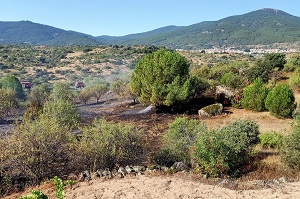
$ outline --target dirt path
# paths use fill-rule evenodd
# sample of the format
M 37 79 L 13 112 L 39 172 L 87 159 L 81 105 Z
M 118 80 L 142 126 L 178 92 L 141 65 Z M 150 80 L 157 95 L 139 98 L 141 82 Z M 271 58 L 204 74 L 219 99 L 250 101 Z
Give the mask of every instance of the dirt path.
M 85 199 L 89 198 L 106 199 L 156 199 L 160 198 L 163 199 L 170 199 L 205 198 L 212 199 L 216 198 L 231 199 L 251 199 L 258 198 L 263 199 L 280 198 L 284 199 L 293 198 L 300 198 L 300 182 L 292 183 L 286 183 L 278 187 L 272 187 L 264 189 L 254 190 L 232 190 L 218 186 L 205 184 L 193 179 L 171 176 L 158 177 L 154 176 L 137 176 L 139 177 L 120 179 L 115 179 L 103 182 L 99 181 L 84 182 L 79 184 L 75 189 L 71 190 L 72 189 L 67 190 L 67 198 L 72 199 Z

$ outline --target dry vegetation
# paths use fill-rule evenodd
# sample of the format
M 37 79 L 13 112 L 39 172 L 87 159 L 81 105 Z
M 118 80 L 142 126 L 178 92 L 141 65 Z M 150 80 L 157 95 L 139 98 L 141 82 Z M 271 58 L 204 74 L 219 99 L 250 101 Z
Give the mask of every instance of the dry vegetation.
M 256 112 L 230 107 L 225 107 L 225 112 L 221 115 L 208 118 L 199 118 L 197 114 L 193 113 L 179 114 L 172 114 L 152 111 L 146 114 L 128 114 L 128 111 L 135 112 L 146 108 L 139 104 L 132 106 L 127 99 L 114 99 L 102 98 L 100 104 L 95 104 L 94 101 L 88 101 L 87 105 L 82 104 L 78 104 L 78 108 L 83 120 L 82 125 L 92 124 L 93 119 L 103 117 L 110 121 L 126 124 L 132 124 L 144 130 L 143 139 L 147 142 L 145 155 L 142 159 L 142 164 L 146 165 L 154 163 L 154 156 L 160 148 L 162 143 L 162 137 L 168 129 L 168 125 L 178 117 L 185 116 L 205 122 L 209 129 L 216 129 L 224 126 L 235 120 L 242 119 L 249 119 L 255 121 L 259 126 L 260 133 L 265 133 L 275 131 L 287 135 L 292 131 L 293 119 L 280 119 L 273 116 L 268 111 L 260 112 Z M 106 48 L 94 48 L 89 50 L 83 49 L 73 49 L 65 52 L 65 56 L 61 59 L 52 67 L 39 65 L 35 66 L 28 64 L 25 68 L 23 79 L 28 75 L 29 79 L 34 81 L 37 77 L 36 84 L 40 83 L 42 76 L 36 76 L 39 71 L 44 71 L 47 75 L 54 74 L 53 78 L 49 82 L 64 80 L 71 82 L 83 79 L 90 76 L 108 78 L 114 74 L 118 77 L 122 76 L 127 73 L 131 73 L 133 64 L 146 53 L 139 51 L 140 47 L 131 48 L 125 50 L 126 47 L 108 47 Z M 258 155 L 254 161 L 258 162 L 249 173 L 243 175 L 238 179 L 240 188 L 257 188 L 242 183 L 251 180 L 264 180 L 277 179 L 284 176 L 289 179 L 296 179 L 298 176 L 282 162 L 278 153 L 275 149 L 265 149 L 258 146 L 257 151 Z M 199 52 L 180 51 L 180 53 L 191 61 L 191 65 L 196 68 L 206 65 L 227 64 L 233 61 L 244 61 L 252 65 L 255 59 L 254 56 L 233 54 L 206 54 Z M 76 193 L 69 189 L 68 197 L 72 198 L 93 197 L 89 194 L 81 194 L 78 192 L 91 192 L 95 194 L 100 187 L 89 189 L 88 185 L 80 184 Z M 50 197 L 54 197 L 52 184 L 47 184 L 37 188 L 44 190 Z M 177 176 L 169 179 L 171 181 L 178 180 L 183 184 L 187 185 L 190 181 L 184 181 L 192 176 L 185 177 Z M 196 183 L 194 177 L 192 181 L 192 189 L 199 185 L 198 182 L 202 182 L 211 183 L 211 181 L 200 178 Z M 13 72 L 18 73 L 17 67 L 16 68 L 1 70 L 2 74 Z M 119 182 L 113 180 L 102 186 L 110 186 Z M 300 105 L 300 93 L 295 93 L 296 101 Z M 20 194 L 7 197 L 4 199 L 18 198 Z M 126 178 L 124 181 L 129 183 L 136 183 L 134 179 L 130 182 Z M 143 183 L 155 183 L 150 175 L 151 182 L 144 181 Z M 100 189 L 109 189 L 112 191 L 121 191 L 104 187 Z M 36 51 L 41 52 L 42 47 L 37 47 Z M 164 174 L 158 174 L 164 178 L 169 177 Z M 220 197 L 223 195 L 214 195 L 214 197 Z M 176 189 L 180 184 L 171 188 Z M 279 81 L 288 81 L 284 78 Z M 228 195 L 235 196 L 234 192 Z M 282 76 L 287 76 L 290 74 L 286 73 Z

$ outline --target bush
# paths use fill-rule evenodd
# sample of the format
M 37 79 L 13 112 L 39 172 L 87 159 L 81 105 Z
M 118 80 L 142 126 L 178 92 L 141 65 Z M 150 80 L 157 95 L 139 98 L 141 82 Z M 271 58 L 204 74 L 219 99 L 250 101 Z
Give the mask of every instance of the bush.
M 196 143 L 194 154 L 194 158 L 198 163 L 203 172 L 211 176 L 229 176 L 234 177 L 238 176 L 244 172 L 244 167 L 248 162 L 250 155 L 251 150 L 251 146 L 258 140 L 257 133 L 258 129 L 257 125 L 253 122 L 249 121 L 237 121 L 217 130 L 213 130 L 204 132 L 198 139 Z
M 64 126 L 71 128 L 76 127 L 80 120 L 80 117 L 74 104 L 70 101 L 60 99 L 60 100 L 53 101 L 49 101 L 45 103 L 41 117 L 52 118 L 56 120 L 59 125 Z
M 76 142 L 75 138 L 67 128 L 58 125 L 55 119 L 51 118 L 40 118 L 34 121 L 30 120 L 24 121 L 21 125 L 16 128 L 11 137 L 7 138 L 1 147 L 0 166 L 0 174 L 6 176 L 8 181 L 12 181 L 10 186 L 17 186 L 19 190 L 23 188 L 22 186 L 33 184 L 38 184 L 43 181 L 43 180 L 56 175 L 61 176 L 67 175 L 76 167 L 74 164 L 72 154 L 74 154 L 73 146 Z M 22 182 L 24 183 L 23 185 L 19 184 L 13 184 Z
M 167 132 L 163 138 L 163 145 L 162 149 L 157 158 L 157 163 L 167 166 L 171 166 L 171 159 L 173 159 L 173 163 L 179 161 L 190 162 L 191 157 L 191 148 L 200 134 L 207 130 L 206 125 L 198 120 L 192 119 L 191 120 L 186 117 L 179 117 L 181 118 L 176 118 L 173 122 L 169 124 L 169 128 Z M 163 157 L 167 159 L 163 159 Z
M 98 168 L 107 168 L 105 167 L 113 168 L 116 163 L 123 165 L 131 164 L 131 163 L 139 161 L 141 158 L 143 153 L 143 149 L 142 132 L 135 127 L 131 125 L 126 125 L 110 122 L 103 119 L 96 119 L 91 126 L 88 126 L 82 129 L 83 133 L 79 144 L 78 151 L 85 164 L 84 166 L 91 170 L 94 170 Z
M 296 106 L 295 105 L 295 99 L 294 94 L 290 87 L 286 84 L 280 84 L 275 86 L 275 88 L 268 93 L 265 103 L 266 108 L 270 111 L 270 113 L 276 116 L 277 117 L 287 117 L 291 116 Z
M 282 145 L 283 141 L 283 135 L 277 132 L 271 132 L 267 133 L 261 134 L 259 136 L 260 141 L 260 145 L 263 147 L 278 149 L 280 149 Z
M 242 107 L 249 110 L 257 111 L 261 111 L 265 110 L 265 100 L 267 96 L 268 92 L 268 90 L 265 86 L 263 82 L 260 78 L 257 78 L 252 85 L 246 87 L 243 92 L 243 97 L 241 100 Z
M 238 75 L 231 72 L 231 71 L 226 73 L 222 76 L 222 77 L 220 81 L 220 82 L 226 86 L 234 89 L 243 87 L 244 86 L 242 80 L 241 76 Z
M 291 167 L 298 170 L 300 169 L 300 120 L 298 119 L 295 120 L 296 124 L 294 125 L 293 132 L 284 138 L 283 143 L 283 145 L 281 149 L 281 153 L 280 154 L 282 159 Z
M 228 131 L 245 133 L 246 135 L 247 140 L 246 141 L 248 145 L 254 145 L 258 143 L 259 141 L 258 134 L 259 136 L 259 127 L 254 121 L 250 120 L 237 120 L 229 124 L 222 128 L 220 129 L 223 130 Z
M 295 89 L 299 89 L 300 87 L 300 68 L 297 68 L 295 72 L 290 76 L 289 83 L 290 86 Z

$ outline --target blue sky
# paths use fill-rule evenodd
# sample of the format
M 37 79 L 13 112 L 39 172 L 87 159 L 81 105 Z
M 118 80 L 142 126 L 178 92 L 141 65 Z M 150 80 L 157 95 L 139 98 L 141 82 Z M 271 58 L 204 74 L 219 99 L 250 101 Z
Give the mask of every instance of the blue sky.
M 212 21 L 221 19 L 229 16 L 242 14 L 264 8 L 272 8 L 282 10 L 296 16 L 300 16 L 300 0 L 204 0 L 127 0 L 33 0 L 5 0 L 1 2 L 0 13 L 0 21 L 14 21 L 27 20 L 68 30 L 72 30 L 96 36 L 105 35 L 117 36 L 148 31 L 165 26 L 170 25 L 184 26 L 204 21 Z

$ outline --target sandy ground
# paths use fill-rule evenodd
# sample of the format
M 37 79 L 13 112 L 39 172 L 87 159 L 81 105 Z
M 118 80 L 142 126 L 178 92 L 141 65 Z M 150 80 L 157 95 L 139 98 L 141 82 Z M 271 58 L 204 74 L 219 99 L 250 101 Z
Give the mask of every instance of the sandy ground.
M 114 179 L 102 182 L 100 181 L 83 182 L 79 184 L 75 188 L 66 190 L 66 194 L 68 199 L 124 199 L 172 199 L 205 198 L 213 199 L 215 198 L 234 199 L 242 198 L 240 199 L 260 198 L 265 199 L 281 198 L 285 199 L 292 198 L 300 198 L 300 182 L 289 183 L 285 183 L 276 188 L 272 187 L 264 189 L 252 190 L 232 190 L 215 185 L 208 185 L 194 179 L 188 179 L 188 177 L 165 176 L 161 177 L 155 176 L 138 176 L 136 177 L 131 177 L 123 179 Z

